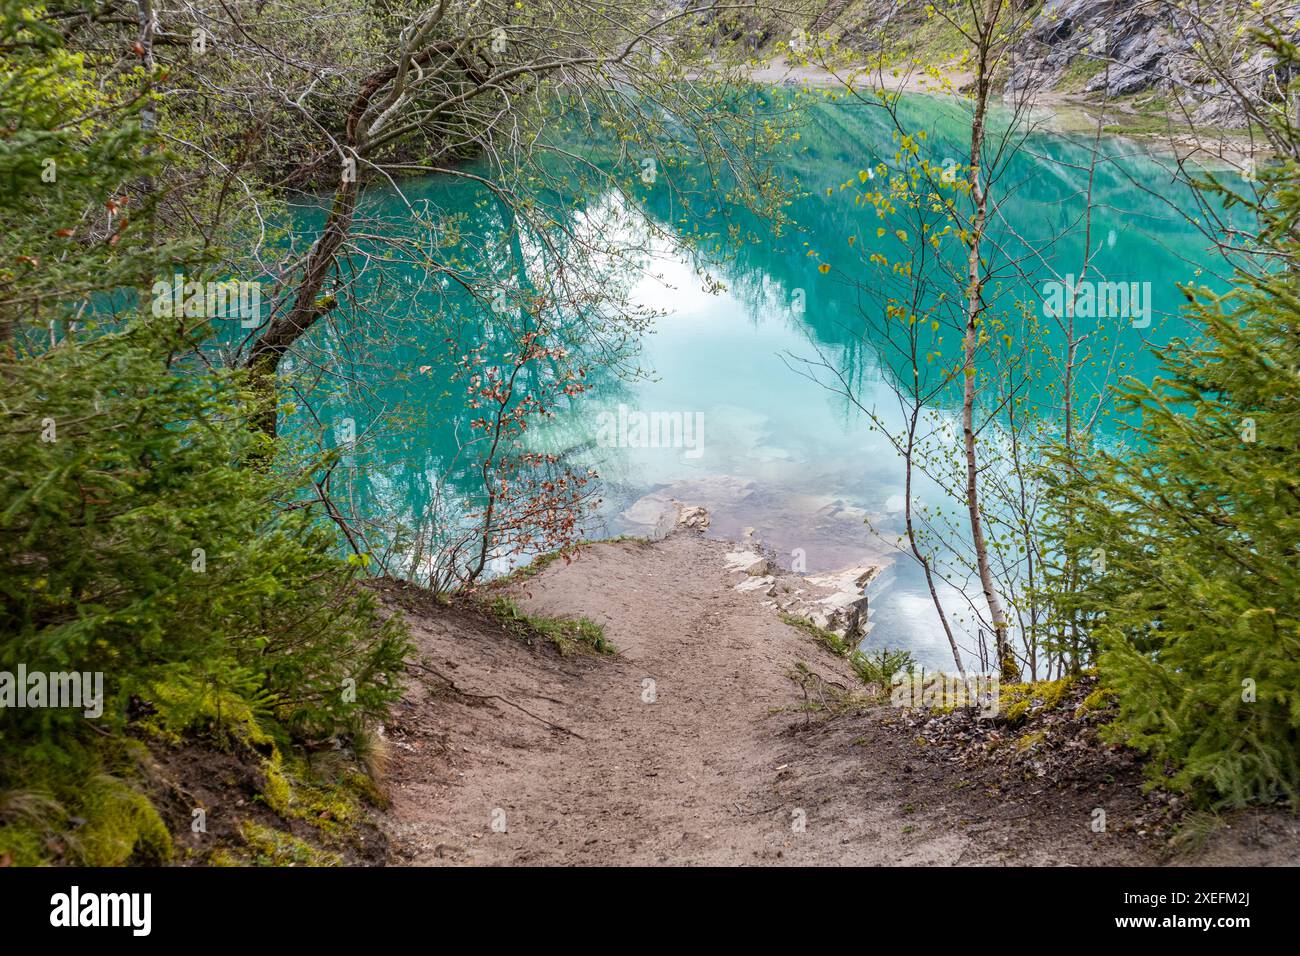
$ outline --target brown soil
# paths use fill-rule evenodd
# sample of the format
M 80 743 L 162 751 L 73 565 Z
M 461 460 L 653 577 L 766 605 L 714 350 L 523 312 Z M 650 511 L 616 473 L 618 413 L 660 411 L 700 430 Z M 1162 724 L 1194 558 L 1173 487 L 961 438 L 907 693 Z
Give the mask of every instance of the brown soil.
M 334 858 L 342 865 L 383 865 L 389 854 L 385 833 L 368 818 L 366 804 L 359 805 L 355 820 L 328 830 L 301 817 L 285 817 L 269 808 L 265 798 L 267 782 L 258 753 L 227 741 L 220 745 L 209 739 L 194 738 L 173 746 L 150 740 L 147 773 L 149 795 L 172 836 L 177 865 L 205 865 L 213 863 L 218 853 L 231 862 L 249 863 L 255 860 L 242 829 L 249 824 L 259 825 L 267 833 L 299 841 L 303 847 L 319 853 L 319 859 Z M 205 810 L 203 833 L 192 830 L 193 812 L 197 807 Z M 293 861 L 287 856 L 275 863 L 282 866 Z
M 527 643 L 474 604 L 438 605 L 417 591 L 388 585 L 386 597 L 406 610 L 419 651 L 410 688 L 386 731 L 394 750 L 388 790 L 394 803 L 384 822 L 395 862 L 415 864 L 1143 864 L 1167 861 L 1164 841 L 1141 823 L 1150 806 L 1129 759 L 1117 773 L 1094 766 L 1080 775 L 1051 762 L 1045 775 L 992 761 L 973 766 L 950 747 L 927 742 L 913 715 L 885 706 L 857 706 L 849 693 L 860 689 L 847 665 L 802 631 L 780 622 L 758 592 L 733 590 L 744 574 L 724 571 L 723 556 L 730 546 L 681 529 L 656 544 L 629 542 L 593 545 L 569 566 L 559 562 L 507 590 L 528 615 L 589 618 L 602 624 L 618 654 L 562 656 L 544 642 Z M 1293 861 L 1299 840 L 1294 818 L 1268 818 L 1211 840 L 1202 863 Z M 1107 832 L 1093 832 L 1094 810 L 1107 809 Z M 816 675 L 797 681 L 801 665 Z

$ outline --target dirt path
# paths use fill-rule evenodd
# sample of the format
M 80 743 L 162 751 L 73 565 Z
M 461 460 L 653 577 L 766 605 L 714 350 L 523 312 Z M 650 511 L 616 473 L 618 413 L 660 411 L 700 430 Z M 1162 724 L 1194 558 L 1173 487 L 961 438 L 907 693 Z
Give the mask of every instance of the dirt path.
M 823 670 L 844 664 L 820 652 L 810 639 L 779 621 L 753 594 L 733 591 L 721 557 L 727 548 L 685 532 L 652 546 L 631 543 L 595 546 L 572 565 L 550 568 L 514 592 L 529 614 L 567 617 L 580 613 L 600 623 L 619 651 L 616 657 L 559 659 L 478 634 L 472 662 L 464 661 L 465 638 L 421 623 L 417 636 L 422 651 L 434 661 L 460 659 L 453 680 L 476 693 L 500 693 L 584 739 L 552 730 L 516 710 L 461 723 L 447 744 L 451 780 L 404 760 L 394 813 L 417 843 L 416 864 L 443 859 L 479 863 L 740 863 L 776 860 L 788 852 L 810 861 L 825 859 L 825 841 L 796 841 L 772 785 L 782 773 L 783 728 L 790 718 L 773 713 L 797 702 L 797 690 L 784 674 L 799 660 L 816 660 Z M 492 813 L 503 809 L 507 832 L 492 832 Z
M 558 563 L 510 592 L 529 615 L 587 616 L 601 623 L 620 652 L 615 656 L 560 656 L 550 647 L 531 648 L 502 632 L 495 619 L 462 608 L 409 614 L 425 668 L 387 731 L 394 748 L 388 828 L 396 861 L 417 864 L 891 864 L 1141 862 L 1150 857 L 1137 838 L 1091 832 L 1088 822 L 1095 795 L 987 792 L 940 761 L 920 759 L 913 736 L 894 727 L 889 708 L 837 717 L 802 712 L 803 691 L 788 677 L 801 664 L 846 688 L 855 686 L 846 664 L 763 606 L 761 592 L 734 590 L 743 574 L 723 570 L 727 546 L 684 529 L 655 544 L 597 544 L 569 567 Z

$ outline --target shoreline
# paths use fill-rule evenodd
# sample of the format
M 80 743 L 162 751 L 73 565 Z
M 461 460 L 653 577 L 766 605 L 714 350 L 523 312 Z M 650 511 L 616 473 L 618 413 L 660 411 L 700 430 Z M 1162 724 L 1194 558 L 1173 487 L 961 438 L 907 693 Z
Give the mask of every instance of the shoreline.
M 1252 140 L 1250 130 L 1237 131 L 1220 129 L 1196 131 L 1184 122 L 1181 114 L 1171 110 L 1142 112 L 1118 101 L 1098 102 L 1081 94 L 1044 89 L 1028 96 L 1023 106 L 1030 123 L 1059 134 L 1096 133 L 1100 121 L 1102 135 L 1147 144 L 1157 144 L 1176 151 L 1184 158 L 1236 169 L 1242 161 L 1272 152 L 1266 144 Z M 794 64 L 780 56 L 746 70 L 746 77 L 753 82 L 790 88 L 800 86 L 809 89 L 843 89 L 849 92 L 885 91 L 891 95 L 914 95 L 958 99 L 962 91 L 974 81 L 972 72 L 960 70 L 944 70 L 939 81 L 917 68 L 904 73 L 895 70 L 887 77 L 878 69 L 865 68 L 840 72 L 818 63 Z M 1161 131 L 1140 128 L 1133 120 L 1165 122 L 1167 128 Z M 1001 110 L 1010 108 L 1004 93 L 994 101 Z

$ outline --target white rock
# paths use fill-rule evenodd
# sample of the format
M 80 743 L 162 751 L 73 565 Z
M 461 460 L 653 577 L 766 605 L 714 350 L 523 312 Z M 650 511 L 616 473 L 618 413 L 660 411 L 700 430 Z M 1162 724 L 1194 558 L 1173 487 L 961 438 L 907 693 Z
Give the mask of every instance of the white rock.
M 677 525 L 703 531 L 709 527 L 710 519 L 709 513 L 706 508 L 695 506 L 683 507 L 677 518 Z
M 861 591 L 882 569 L 876 565 L 860 565 L 839 570 L 806 577 L 807 582 L 819 587 L 827 588 L 837 591 Z
M 728 571 L 741 571 L 751 576 L 759 577 L 772 576 L 777 570 L 771 560 L 754 551 L 738 551 L 726 553 L 724 560 Z

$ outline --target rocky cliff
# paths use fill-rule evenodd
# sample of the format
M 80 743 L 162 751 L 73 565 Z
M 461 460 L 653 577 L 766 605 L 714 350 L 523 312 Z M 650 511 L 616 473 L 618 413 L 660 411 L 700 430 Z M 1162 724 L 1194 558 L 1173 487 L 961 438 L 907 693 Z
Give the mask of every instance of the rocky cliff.
M 1274 59 L 1251 40 L 1247 29 L 1258 16 L 1250 5 L 1240 5 L 1241 17 L 1225 13 L 1232 5 L 1197 4 L 1176 4 L 1161 0 L 1046 0 L 1032 27 L 1018 46 L 1015 63 L 1006 84 L 1009 91 L 1037 88 L 1115 99 L 1146 92 L 1158 93 L 1171 109 L 1183 113 L 1196 123 L 1231 127 L 1245 125 L 1234 91 L 1264 100 L 1280 99 L 1291 77 L 1279 75 Z M 1298 5 L 1270 4 L 1270 13 L 1275 19 L 1294 24 Z
M 1087 99 L 1130 100 L 1132 106 L 1173 113 L 1199 124 L 1232 128 L 1246 125 L 1239 98 L 1243 95 L 1267 102 L 1281 102 L 1291 77 L 1280 72 L 1272 56 L 1260 48 L 1250 30 L 1264 21 L 1287 24 L 1292 42 L 1300 41 L 1300 3 L 1293 0 L 1043 0 L 1034 5 L 1014 0 L 1032 19 L 1016 46 L 1003 88 L 1010 94 L 1028 90 L 1068 94 Z M 727 38 L 753 50 L 777 50 L 789 36 L 804 34 L 833 40 L 842 47 L 920 57 L 922 63 L 944 62 L 968 46 L 954 27 L 927 12 L 929 4 L 918 0 L 808 0 L 800 7 L 757 0 L 752 10 L 717 14 L 731 28 Z M 965 4 L 947 8 L 957 15 Z

